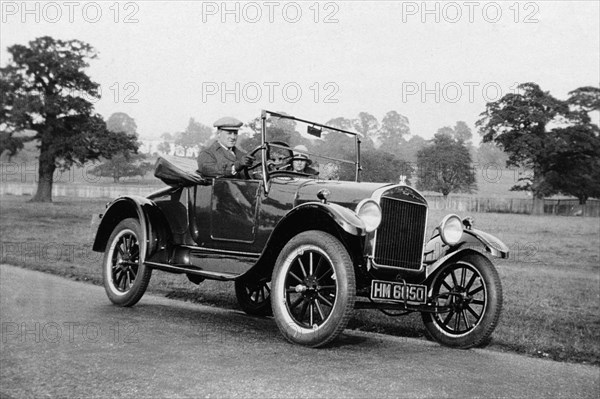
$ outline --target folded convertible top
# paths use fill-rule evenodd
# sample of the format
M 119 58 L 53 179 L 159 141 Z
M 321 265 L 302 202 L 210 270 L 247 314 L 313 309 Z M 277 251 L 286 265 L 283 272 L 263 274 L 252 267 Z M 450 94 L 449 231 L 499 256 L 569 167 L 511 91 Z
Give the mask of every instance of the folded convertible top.
M 154 175 L 165 183 L 171 186 L 186 186 L 199 184 L 201 185 L 210 183 L 197 172 L 197 162 L 191 159 L 164 155 L 159 157 L 156 162 Z

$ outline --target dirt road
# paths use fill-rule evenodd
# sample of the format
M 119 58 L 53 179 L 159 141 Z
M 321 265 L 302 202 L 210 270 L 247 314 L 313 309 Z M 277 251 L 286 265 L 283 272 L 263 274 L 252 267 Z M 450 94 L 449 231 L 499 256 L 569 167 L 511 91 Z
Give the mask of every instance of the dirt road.
M 310 349 L 289 344 L 280 336 L 273 320 L 250 317 L 240 312 L 197 305 L 147 295 L 134 308 L 118 308 L 109 303 L 102 288 L 28 270 L 2 265 L 0 269 L 0 397 L 58 396 L 81 397 L 317 397 L 545 397 L 598 397 L 600 390 L 600 368 L 562 363 L 484 350 L 452 350 L 427 341 L 348 331 L 332 346 L 324 349 Z

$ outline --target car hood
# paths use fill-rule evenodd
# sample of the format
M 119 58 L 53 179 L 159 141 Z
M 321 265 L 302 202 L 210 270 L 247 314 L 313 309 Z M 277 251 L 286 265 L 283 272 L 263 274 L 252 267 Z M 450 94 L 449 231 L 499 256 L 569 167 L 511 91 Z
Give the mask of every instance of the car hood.
M 317 194 L 320 190 L 327 189 L 330 193 L 328 201 L 354 210 L 357 204 L 362 200 L 366 198 L 370 198 L 374 191 L 387 186 L 392 186 L 388 183 L 376 183 L 337 181 L 326 181 L 310 180 L 298 186 L 295 198 L 295 202 L 294 206 L 300 205 L 301 203 L 313 201 L 319 201 Z

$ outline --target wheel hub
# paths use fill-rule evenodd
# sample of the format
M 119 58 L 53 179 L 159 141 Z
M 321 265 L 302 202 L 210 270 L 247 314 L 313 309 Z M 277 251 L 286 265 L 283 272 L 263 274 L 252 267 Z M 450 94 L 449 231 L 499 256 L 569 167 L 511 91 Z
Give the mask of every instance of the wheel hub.
M 473 298 L 467 294 L 467 290 L 461 286 L 455 286 L 450 295 L 450 305 L 454 311 L 461 311 L 470 303 Z

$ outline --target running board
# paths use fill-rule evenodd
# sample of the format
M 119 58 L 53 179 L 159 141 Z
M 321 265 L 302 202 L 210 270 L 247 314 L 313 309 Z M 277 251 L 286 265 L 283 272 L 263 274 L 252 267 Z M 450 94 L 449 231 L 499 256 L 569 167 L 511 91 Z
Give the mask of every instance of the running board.
M 229 273 L 209 271 L 198 269 L 194 267 L 190 267 L 185 265 L 173 265 L 161 263 L 153 262 L 144 262 L 144 264 L 154 269 L 160 270 L 173 273 L 182 273 L 195 275 L 203 277 L 207 279 L 223 281 L 231 281 L 236 279 L 240 275 Z

